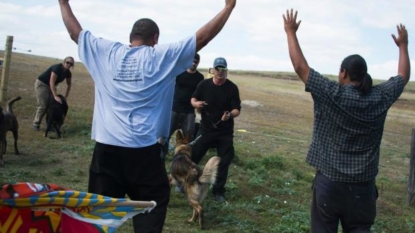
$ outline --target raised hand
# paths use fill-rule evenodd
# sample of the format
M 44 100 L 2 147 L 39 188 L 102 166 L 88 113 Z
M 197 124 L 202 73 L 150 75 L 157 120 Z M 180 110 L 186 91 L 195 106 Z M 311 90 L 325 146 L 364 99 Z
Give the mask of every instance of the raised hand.
M 236 4 L 236 0 L 225 0 L 226 7 L 227 6 L 228 6 L 232 8 L 234 8 Z
M 66 28 L 72 40 L 77 44 L 79 35 L 82 30 L 82 28 L 80 24 L 74 15 L 70 6 L 69 1 L 70 0 L 58 0 L 60 6 L 62 18 Z
M 284 28 L 287 34 L 288 33 L 295 33 L 298 29 L 300 25 L 301 21 L 301 20 L 297 22 L 297 11 L 294 13 L 293 9 L 286 11 L 286 15 L 283 15 L 284 23 Z
M 397 27 L 398 37 L 397 37 L 393 34 L 392 33 L 392 37 L 398 47 L 400 47 L 402 45 L 408 45 L 408 33 L 405 27 L 406 26 L 402 24 L 398 24 Z

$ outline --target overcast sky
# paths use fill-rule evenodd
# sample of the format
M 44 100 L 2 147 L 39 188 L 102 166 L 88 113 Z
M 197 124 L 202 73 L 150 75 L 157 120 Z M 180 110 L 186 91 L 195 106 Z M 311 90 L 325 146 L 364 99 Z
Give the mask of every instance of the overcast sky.
M 230 69 L 246 70 L 293 71 L 289 57 L 282 16 L 286 9 L 293 8 L 299 12 L 298 18 L 302 21 L 298 34 L 299 41 L 309 65 L 322 73 L 337 75 L 342 59 L 351 54 L 360 54 L 365 58 L 369 66 L 369 73 L 376 79 L 386 79 L 397 73 L 398 50 L 391 37 L 392 33 L 396 34 L 396 25 L 403 22 L 409 31 L 409 50 L 412 60 L 411 65 L 415 67 L 415 5 L 412 0 L 390 1 L 386 0 L 306 0 L 279 1 L 275 0 L 238 0 L 235 8 L 228 22 L 220 34 L 204 48 L 200 51 L 201 61 L 199 67 L 206 68 L 211 67 L 214 59 L 220 55 L 226 58 Z M 159 26 L 161 33 L 158 43 L 168 43 L 176 41 L 193 34 L 220 11 L 225 4 L 225 0 L 184 0 L 180 1 L 162 0 L 145 1 L 141 0 L 71 0 L 70 3 L 75 14 L 84 29 L 90 30 L 96 36 L 125 43 L 129 43 L 129 33 L 134 22 L 140 18 L 152 18 Z M 70 40 L 61 18 L 58 0 L 0 0 L 0 50 L 4 50 L 7 35 L 13 35 L 16 52 L 28 53 L 57 58 L 72 56 L 79 61 L 76 44 Z

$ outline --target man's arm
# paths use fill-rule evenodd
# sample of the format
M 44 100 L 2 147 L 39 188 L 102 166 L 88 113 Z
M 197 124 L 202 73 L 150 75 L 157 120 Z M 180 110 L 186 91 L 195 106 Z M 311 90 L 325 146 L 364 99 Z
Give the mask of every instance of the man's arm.
M 77 44 L 78 44 L 78 39 L 79 35 L 82 30 L 82 28 L 78 21 L 74 15 L 69 4 L 69 0 L 58 0 L 60 6 L 62 18 L 65 25 L 72 40 Z
M 398 71 L 398 75 L 402 76 L 404 79 L 405 86 L 407 84 L 410 78 L 410 62 L 408 50 L 408 34 L 406 29 L 404 25 L 401 24 L 397 26 L 398 36 L 397 38 L 393 33 L 392 37 L 394 40 L 399 49 L 399 56 Z
M 225 5 L 224 9 L 217 14 L 214 18 L 202 27 L 196 32 L 196 52 L 199 51 L 204 47 L 220 32 L 227 21 L 232 11 L 236 4 L 236 0 L 225 0 Z
M 69 95 L 69 93 L 71 89 L 72 78 L 66 78 L 67 87 L 66 90 L 65 99 L 68 99 Z
M 57 96 L 56 91 L 56 84 L 55 84 L 58 77 L 54 72 L 51 72 L 51 74 L 49 82 L 50 89 L 52 94 L 54 98 L 57 102 L 61 103 L 61 99 Z
M 310 68 L 301 50 L 296 34 L 301 22 L 300 20 L 297 24 L 297 10 L 294 14 L 292 8 L 291 11 L 287 10 L 286 15 L 283 15 L 284 23 L 284 28 L 286 32 L 287 36 L 288 45 L 290 58 L 292 62 L 295 71 L 302 81 L 306 84 L 310 70 Z
M 240 113 L 239 109 L 233 109 L 229 112 L 225 112 L 222 117 L 221 120 L 223 121 L 227 121 L 231 119 L 231 118 L 235 118 L 239 116 L 240 114 Z
M 240 115 L 240 111 L 238 109 L 234 109 L 230 112 L 231 116 L 229 117 L 234 118 L 235 118 L 239 116 Z

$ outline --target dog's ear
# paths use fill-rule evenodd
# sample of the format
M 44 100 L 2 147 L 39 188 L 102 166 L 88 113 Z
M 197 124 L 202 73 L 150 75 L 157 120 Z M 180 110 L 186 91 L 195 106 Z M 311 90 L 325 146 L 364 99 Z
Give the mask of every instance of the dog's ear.
M 177 145 L 186 144 L 182 142 L 184 141 L 183 135 L 181 131 L 182 130 L 177 130 L 176 135 L 176 145 Z
M 190 132 L 186 132 L 183 139 L 183 144 L 187 144 L 190 143 Z

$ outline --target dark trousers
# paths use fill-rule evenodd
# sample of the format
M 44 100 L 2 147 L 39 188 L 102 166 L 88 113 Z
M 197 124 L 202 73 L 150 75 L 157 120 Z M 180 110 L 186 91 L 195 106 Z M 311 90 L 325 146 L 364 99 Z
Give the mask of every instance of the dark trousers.
M 190 138 L 191 142 L 194 138 L 195 132 L 195 113 L 184 113 L 174 112 L 173 110 L 171 117 L 171 122 L 170 127 L 169 136 L 166 140 L 164 145 L 163 146 L 163 152 L 164 156 L 167 155 L 169 146 L 169 141 L 171 136 L 176 130 L 181 129 L 184 136 L 186 133 L 190 133 Z
M 201 127 L 198 132 L 197 136 L 202 135 L 202 136 L 192 148 L 192 161 L 197 164 L 201 161 L 207 150 L 213 146 L 215 146 L 217 151 L 217 155 L 221 158 L 218 169 L 218 175 L 215 183 L 212 190 L 213 194 L 225 194 L 225 186 L 227 179 L 228 174 L 228 170 L 234 156 L 233 137 L 233 133 L 231 132 L 209 131 L 205 132 Z
M 158 205 L 149 213 L 136 215 L 133 219 L 134 229 L 136 233 L 151 232 L 162 232 L 170 196 L 170 189 L 165 166 L 160 157 L 161 146 L 158 144 L 143 148 L 127 148 L 102 144 L 97 142 L 94 150 L 90 168 L 88 192 L 94 193 L 116 198 L 125 198 L 126 193 L 131 200 L 148 201 L 155 201 Z
M 348 183 L 331 181 L 318 171 L 313 182 L 313 197 L 311 211 L 311 233 L 337 233 L 339 222 L 341 223 L 344 233 L 370 233 L 370 229 L 374 222 L 376 215 L 376 200 L 378 196 L 377 189 L 374 181 L 370 181 L 361 183 Z

